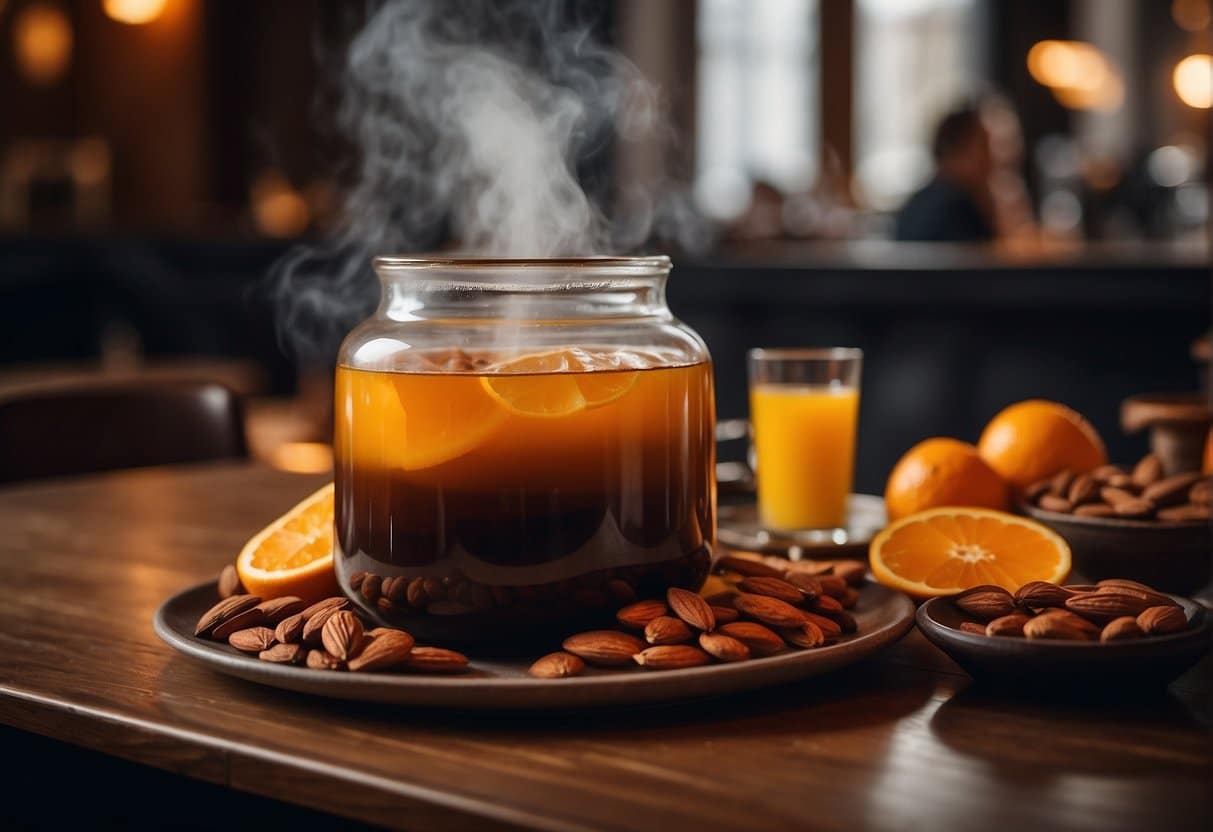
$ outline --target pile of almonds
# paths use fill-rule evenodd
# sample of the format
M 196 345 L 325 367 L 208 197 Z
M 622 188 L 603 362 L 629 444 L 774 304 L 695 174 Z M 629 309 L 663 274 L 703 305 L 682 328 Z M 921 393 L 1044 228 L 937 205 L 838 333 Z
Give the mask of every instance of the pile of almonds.
M 1069 469 L 1033 484 L 1025 490 L 1026 500 L 1042 509 L 1084 517 L 1170 521 L 1175 522 L 1206 521 L 1210 519 L 1211 488 L 1209 479 L 1196 471 L 1164 476 L 1161 460 L 1151 453 L 1145 457 L 1129 472 L 1115 465 L 1106 465 L 1079 475 Z
M 974 620 L 965 621 L 958 628 L 965 632 L 991 636 L 1110 642 L 1182 632 L 1190 627 L 1185 612 L 1172 598 L 1138 582 L 1125 579 L 1108 579 L 1093 585 L 1061 586 L 1043 581 L 1030 581 L 1013 594 L 998 586 L 986 585 L 973 588 L 954 597 L 953 604 Z
M 301 598 L 290 596 L 262 601 L 259 597 L 244 593 L 234 568 L 228 565 L 219 578 L 219 593 L 222 599 L 200 618 L 195 628 L 195 636 L 224 642 L 243 652 L 257 655 L 263 661 L 287 664 L 304 664 L 311 669 L 362 671 L 399 670 L 445 673 L 462 671 L 468 667 L 468 657 L 452 650 L 415 645 L 413 637 L 405 631 L 382 627 L 366 630 L 360 618 L 349 609 L 350 603 L 346 597 L 331 597 L 308 606 Z
M 768 656 L 791 647 L 814 649 L 857 630 L 857 622 L 849 612 L 857 603 L 867 566 L 857 561 L 822 562 L 792 561 L 740 551 L 719 561 L 720 576 L 730 588 L 706 599 L 688 589 L 670 588 L 665 600 L 640 600 L 619 609 L 615 615 L 621 630 L 596 630 L 565 638 L 562 651 L 543 656 L 530 667 L 531 675 L 541 678 L 563 678 L 579 675 L 587 664 L 607 668 L 642 667 L 655 670 L 681 668 Z M 468 667 L 468 658 L 454 650 L 417 646 L 406 631 L 381 627 L 367 630 L 345 597 L 332 597 L 310 605 L 295 596 L 265 600 L 244 592 L 234 568 L 229 566 L 219 576 L 220 601 L 199 619 L 194 635 L 224 642 L 263 661 L 304 665 L 313 669 L 361 671 L 394 670 L 456 673 Z
M 664 600 L 642 600 L 621 608 L 615 616 L 620 629 L 587 631 L 564 639 L 562 651 L 546 655 L 531 665 L 530 674 L 542 678 L 562 678 L 579 675 L 587 664 L 607 668 L 641 667 L 652 670 L 676 669 L 705 665 L 713 661 L 734 662 L 771 655 L 792 646 L 804 649 L 819 647 L 857 629 L 856 621 L 847 610 L 856 605 L 866 568 L 859 562 L 817 565 L 812 562 L 791 562 L 759 555 L 739 553 L 723 558 L 718 565 L 732 588 L 705 599 L 695 592 L 671 587 Z

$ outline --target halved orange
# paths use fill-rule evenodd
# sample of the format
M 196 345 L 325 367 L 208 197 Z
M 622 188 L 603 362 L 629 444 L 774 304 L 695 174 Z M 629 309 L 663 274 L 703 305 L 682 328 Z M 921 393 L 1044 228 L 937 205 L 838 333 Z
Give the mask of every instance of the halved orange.
M 1062 583 L 1071 570 L 1071 551 L 1065 540 L 1050 529 L 1030 519 L 995 510 L 978 508 L 942 507 L 916 513 L 891 524 L 874 538 L 870 547 L 870 560 L 873 574 L 879 582 L 919 598 L 955 594 L 977 585 L 994 584 L 1013 592 L 1026 583 L 1036 580 Z
M 492 374 L 481 378 L 484 389 L 510 412 L 523 417 L 557 418 L 608 404 L 622 397 L 637 383 L 639 372 L 632 370 L 603 369 L 592 354 L 577 347 L 526 355 L 496 364 L 491 369 Z
M 294 595 L 311 602 L 339 594 L 334 571 L 333 551 L 334 541 L 334 485 L 330 483 L 309 496 L 249 540 L 238 556 L 236 566 L 241 581 L 248 592 L 264 599 Z

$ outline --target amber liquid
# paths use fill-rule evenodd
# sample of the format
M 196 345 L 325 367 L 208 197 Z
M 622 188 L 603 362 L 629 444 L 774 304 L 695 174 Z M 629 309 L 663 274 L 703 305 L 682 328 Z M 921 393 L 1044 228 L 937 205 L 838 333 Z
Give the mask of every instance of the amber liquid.
M 336 388 L 336 522 L 339 574 L 371 613 L 420 635 L 460 639 L 504 638 L 512 631 L 553 619 L 601 616 L 637 597 L 661 594 L 669 585 L 698 588 L 709 569 L 714 537 L 714 403 L 710 365 L 647 366 L 644 357 L 626 356 L 624 368 L 579 372 L 550 357 L 492 366 L 484 373 L 376 372 L 338 368 Z

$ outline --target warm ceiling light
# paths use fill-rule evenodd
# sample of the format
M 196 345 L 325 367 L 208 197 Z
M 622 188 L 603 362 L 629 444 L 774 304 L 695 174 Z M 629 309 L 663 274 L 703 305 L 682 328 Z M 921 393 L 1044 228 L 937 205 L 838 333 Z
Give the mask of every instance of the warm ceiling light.
M 1173 0 L 1171 11 L 1172 18 L 1179 27 L 1192 32 L 1201 32 L 1210 24 L 1210 9 L 1209 0 Z
M 1213 105 L 1213 56 L 1206 54 L 1194 54 L 1185 58 L 1178 63 L 1173 73 L 1173 83 L 1177 94 L 1184 103 L 1193 108 L 1208 109 Z
M 1123 82 L 1115 68 L 1101 50 L 1091 44 L 1079 41 L 1046 40 L 1037 43 L 1028 51 L 1027 64 L 1029 72 L 1035 80 L 1051 89 L 1056 99 L 1064 106 L 1074 109 L 1114 110 L 1122 104 L 1124 93 Z
M 150 22 L 160 16 L 167 4 L 167 0 L 103 0 L 103 7 L 106 14 L 111 18 L 117 21 L 128 24 L 142 24 Z
M 269 170 L 258 176 L 251 188 L 250 201 L 254 222 L 259 231 L 270 237 L 285 238 L 297 236 L 305 231 L 311 221 L 310 209 L 304 197 L 277 171 Z
M 73 32 L 67 16 L 59 7 L 45 3 L 38 2 L 27 6 L 18 13 L 13 24 L 13 43 L 16 62 L 20 72 L 31 84 L 48 85 L 60 79 L 67 69 L 70 62 L 73 43 Z

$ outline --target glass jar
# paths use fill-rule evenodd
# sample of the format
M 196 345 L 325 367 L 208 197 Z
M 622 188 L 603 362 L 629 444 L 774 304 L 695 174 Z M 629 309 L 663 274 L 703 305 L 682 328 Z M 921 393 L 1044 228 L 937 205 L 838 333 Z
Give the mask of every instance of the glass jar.
M 374 264 L 383 288 L 378 312 L 347 335 L 339 355 L 336 383 L 335 475 L 336 569 L 341 586 L 371 617 L 436 642 L 515 642 L 524 635 L 562 632 L 609 621 L 616 609 L 641 597 L 662 597 L 669 586 L 698 589 L 710 569 L 715 542 L 714 392 L 711 361 L 701 338 L 670 315 L 663 291 L 671 265 L 667 257 L 532 260 L 380 258 Z

